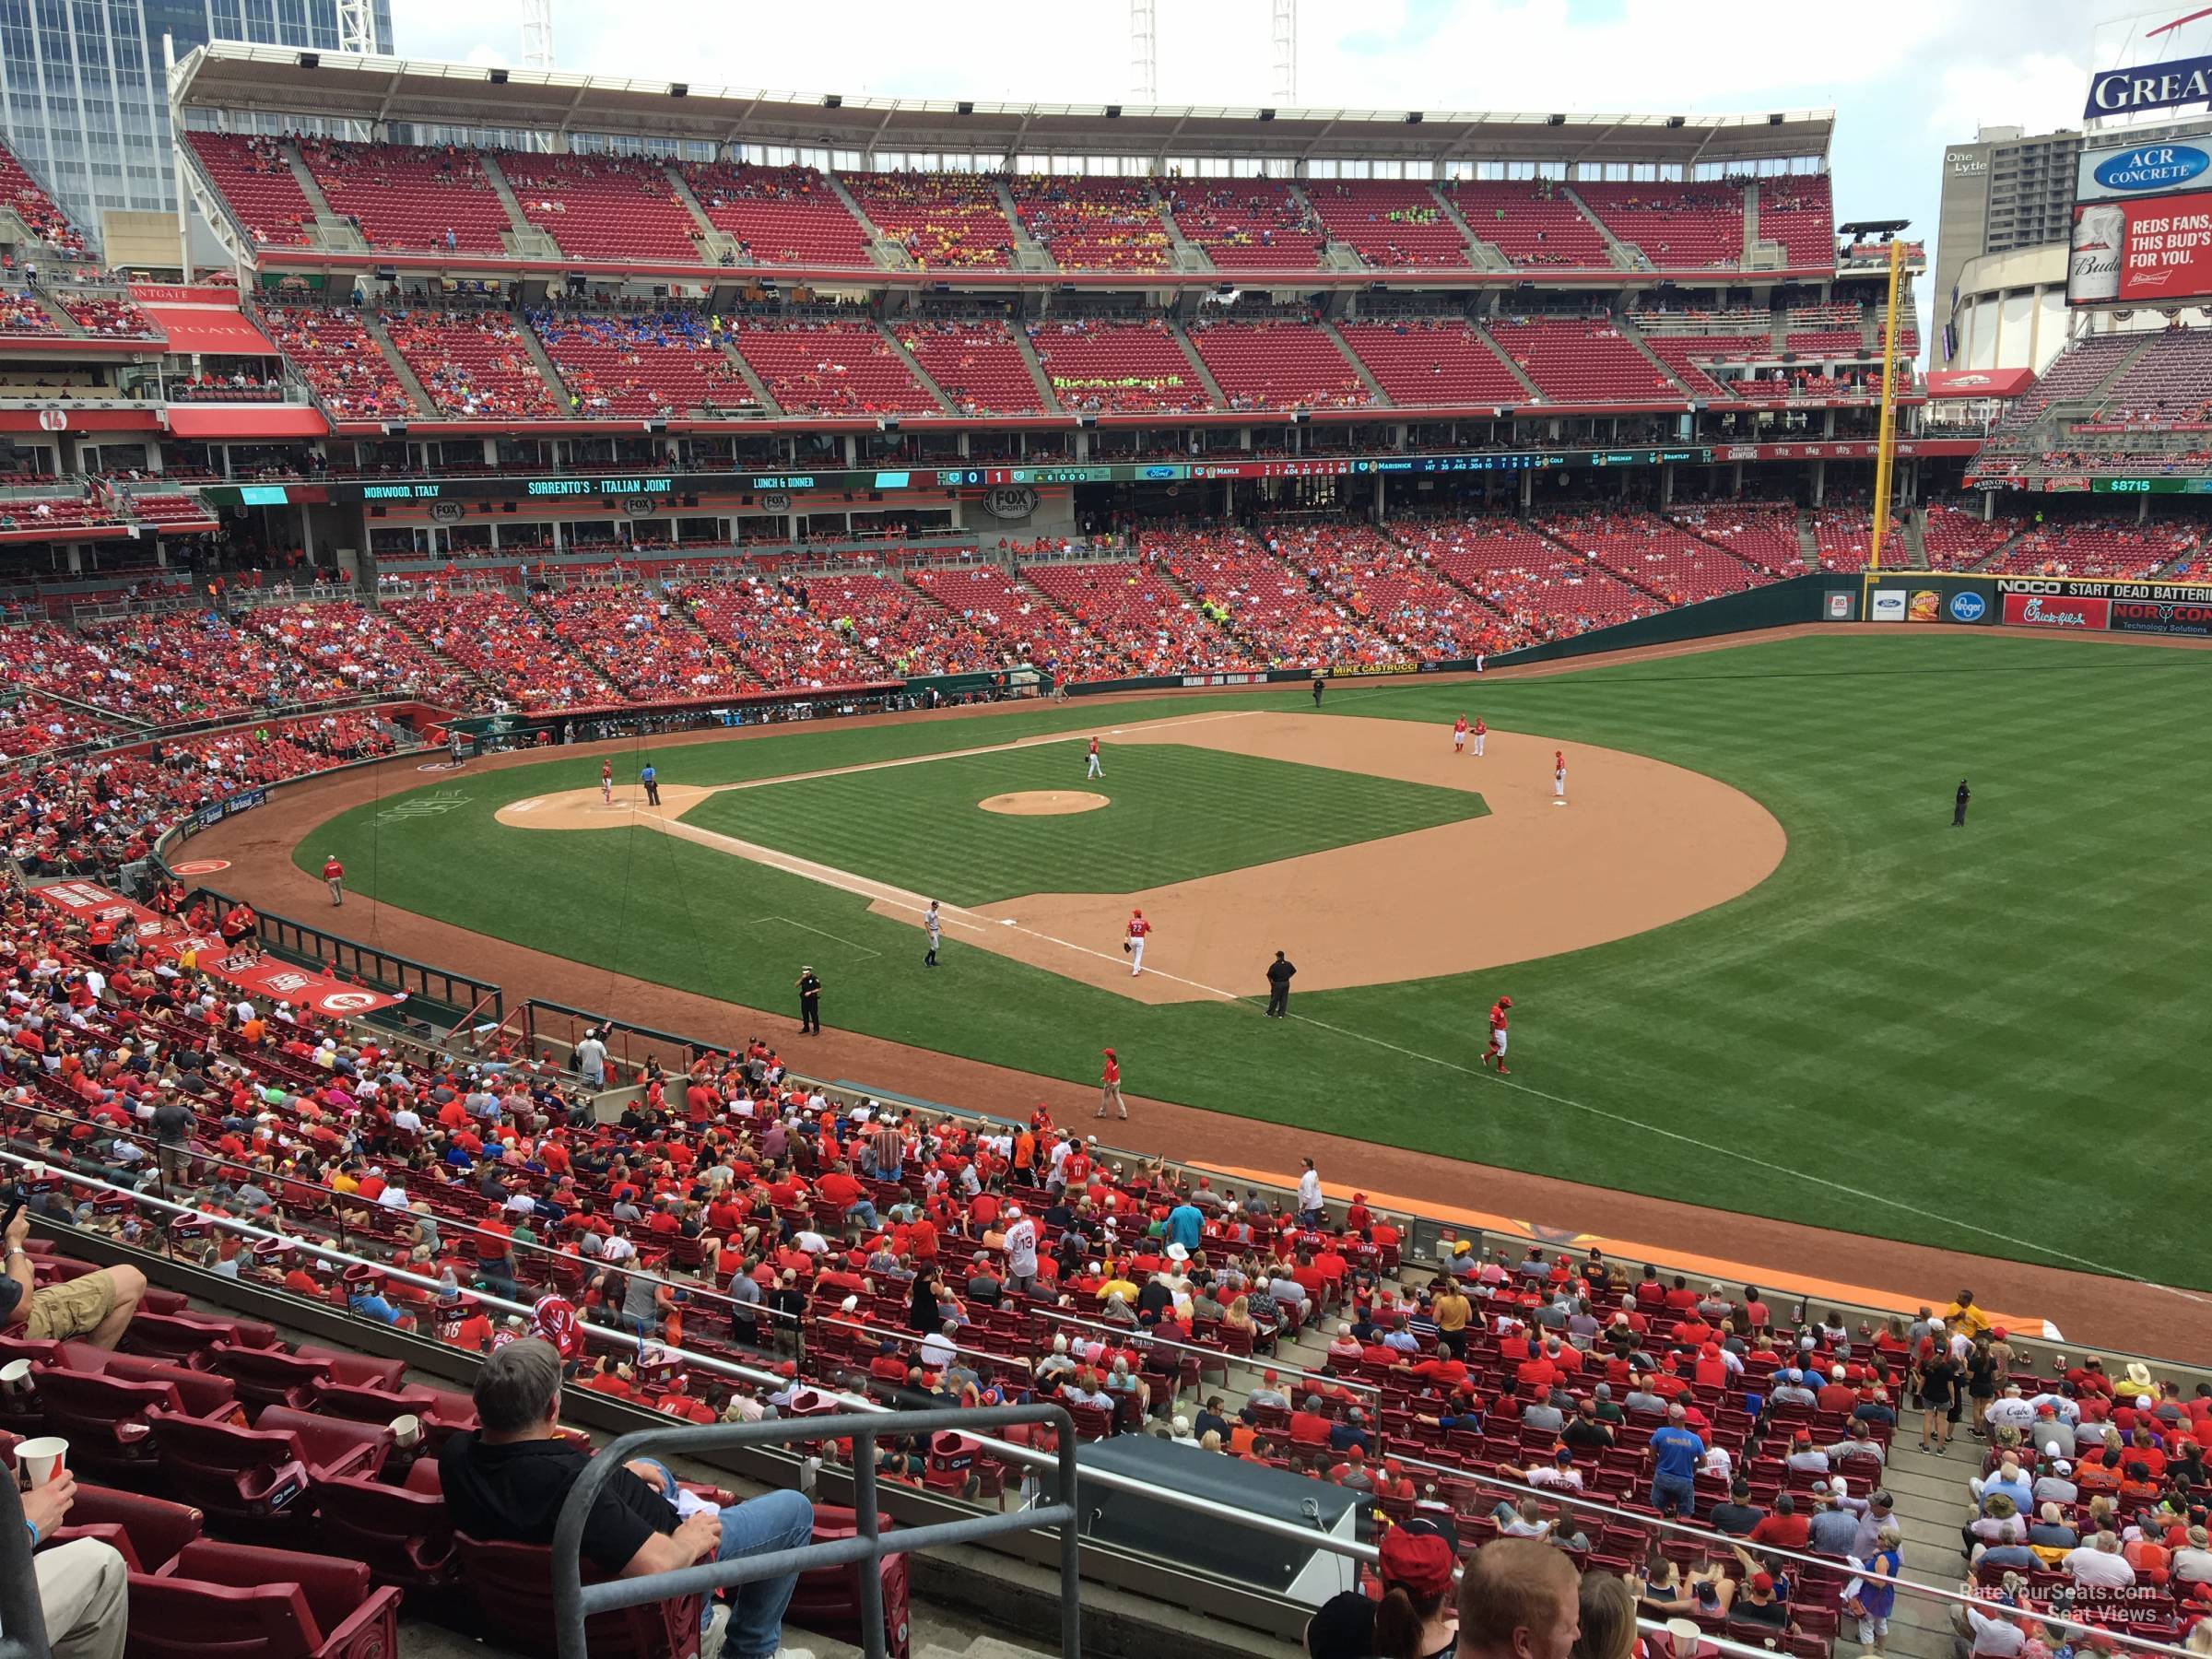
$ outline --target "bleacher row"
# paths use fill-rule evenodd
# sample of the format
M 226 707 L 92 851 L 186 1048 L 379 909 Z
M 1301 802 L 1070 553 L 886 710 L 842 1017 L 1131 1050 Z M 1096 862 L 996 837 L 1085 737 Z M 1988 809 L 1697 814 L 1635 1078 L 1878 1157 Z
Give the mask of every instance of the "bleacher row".
M 1206 411 L 1553 405 L 1771 403 L 1795 397 L 1871 398 L 1879 391 L 1867 371 L 1827 374 L 1819 361 L 1861 355 L 1857 331 L 1809 336 L 1673 337 L 1646 341 L 1621 318 L 1501 318 L 1482 326 L 1453 316 L 1329 324 L 1297 319 L 1199 321 L 1185 331 L 1162 319 L 1053 319 L 1013 327 L 989 317 L 912 318 L 887 324 L 839 316 L 800 321 L 724 318 L 677 306 L 589 312 L 410 309 L 376 312 L 287 305 L 264 309 L 268 334 L 335 416 L 359 420 L 420 412 L 458 418 L 535 419 L 549 415 L 680 417 L 758 410 L 747 370 L 785 414 L 839 417 L 896 415 L 1023 416 L 1048 413 L 1176 414 Z M 394 359 L 420 383 L 430 407 L 416 412 Z

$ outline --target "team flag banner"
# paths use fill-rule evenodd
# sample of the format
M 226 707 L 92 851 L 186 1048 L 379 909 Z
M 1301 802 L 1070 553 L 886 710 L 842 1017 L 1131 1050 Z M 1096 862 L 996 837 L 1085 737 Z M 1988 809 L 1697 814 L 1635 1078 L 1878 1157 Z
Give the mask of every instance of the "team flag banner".
M 196 969 L 242 993 L 268 1003 L 286 1002 L 333 1017 L 359 1016 L 395 1006 L 406 1001 L 405 994 L 387 994 L 343 982 L 324 973 L 271 958 L 256 949 L 229 945 L 217 936 L 188 933 L 180 922 L 167 918 L 121 895 L 93 884 L 69 881 L 30 889 L 42 903 L 87 923 L 103 917 L 116 924 L 119 937 L 127 933 L 143 947 L 155 948 L 174 960 L 194 954 Z

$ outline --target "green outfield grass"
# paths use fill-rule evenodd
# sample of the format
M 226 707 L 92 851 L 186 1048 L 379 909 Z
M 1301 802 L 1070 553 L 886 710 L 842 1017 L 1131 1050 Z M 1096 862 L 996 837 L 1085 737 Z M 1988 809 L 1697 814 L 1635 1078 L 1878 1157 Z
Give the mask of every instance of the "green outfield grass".
M 686 813 L 684 821 L 964 906 L 1043 892 L 1134 891 L 1486 815 L 1478 794 L 1178 746 L 1101 744 L 1102 780 L 1086 782 L 1084 743 L 1073 737 L 1047 745 L 794 782 L 712 795 Z M 1065 817 L 1016 817 L 982 810 L 979 802 L 1004 793 L 1082 790 L 1107 795 L 1108 806 Z
M 1253 1004 L 1147 1006 L 948 943 L 944 971 L 922 973 L 915 931 L 839 892 L 649 831 L 523 832 L 491 823 L 500 802 L 596 782 L 595 758 L 460 779 L 470 803 L 447 816 L 375 825 L 372 806 L 341 815 L 299 849 L 305 869 L 335 849 L 358 886 L 387 900 L 559 955 L 778 1010 L 801 956 L 823 971 L 830 1023 L 1071 1079 L 1090 1080 L 1102 1042 L 1118 1046 L 1131 1091 L 1632 1191 L 1918 1241 L 2212 1287 L 2212 1213 L 2195 1191 L 2205 1134 L 2201 998 L 2212 977 L 2212 883 L 2202 830 L 2212 809 L 2212 654 L 2011 637 L 1896 636 L 1800 639 L 1468 688 L 1412 681 L 1332 687 L 1324 712 L 1448 723 L 1463 710 L 1498 728 L 1641 752 L 1714 775 L 1761 800 L 1787 830 L 1789 853 L 1769 880 L 1728 904 L 1629 940 L 1478 974 L 1294 998 L 1294 1022 L 1265 1022 Z M 1100 725 L 1081 705 L 962 722 L 798 728 L 760 740 L 656 748 L 665 781 L 700 783 L 772 776 Z M 870 855 L 893 877 L 960 881 L 982 814 L 900 810 L 833 799 L 818 833 L 795 819 L 778 830 L 796 851 L 847 867 Z M 1513 1078 L 1475 1074 L 1483 1007 L 1502 990 L 1516 999 Z M 1113 722 L 1309 702 L 1299 687 L 1274 695 L 1116 705 Z M 761 835 L 758 811 L 806 813 L 798 785 L 729 795 L 733 833 Z M 1975 790 L 1971 826 L 1949 828 L 1949 797 L 1962 775 Z M 1000 842 L 975 888 L 1023 880 Z M 1109 785 L 1135 750 L 1109 750 Z M 992 830 L 1082 822 L 994 819 Z M 1080 761 L 1047 785 L 1079 787 Z

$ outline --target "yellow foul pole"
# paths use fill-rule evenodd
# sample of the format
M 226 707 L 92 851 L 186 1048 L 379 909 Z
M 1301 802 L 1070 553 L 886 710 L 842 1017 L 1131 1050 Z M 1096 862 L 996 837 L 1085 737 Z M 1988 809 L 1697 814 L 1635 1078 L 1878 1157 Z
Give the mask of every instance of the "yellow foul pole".
M 1894 236 L 1890 243 L 1882 356 L 1882 377 L 1869 564 L 1869 572 L 1878 572 L 1889 518 L 1895 435 L 1896 352 L 1900 288 L 1906 246 L 1903 238 Z

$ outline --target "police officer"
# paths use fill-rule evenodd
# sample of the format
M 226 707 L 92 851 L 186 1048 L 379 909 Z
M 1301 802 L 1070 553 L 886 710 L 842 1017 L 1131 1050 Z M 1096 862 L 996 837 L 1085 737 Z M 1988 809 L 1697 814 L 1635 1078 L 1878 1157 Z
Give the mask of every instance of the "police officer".
M 1961 780 L 1955 795 L 1953 827 L 1962 827 L 1965 822 L 1967 810 L 1971 795 L 1967 781 Z
M 1270 987 L 1266 1014 L 1269 1018 L 1286 1018 L 1289 982 L 1297 971 L 1294 965 L 1288 963 L 1284 951 L 1277 950 L 1274 960 L 1265 971 Z
M 796 984 L 799 994 L 803 1033 L 820 1034 L 819 1004 L 821 982 L 811 966 L 804 966 Z

